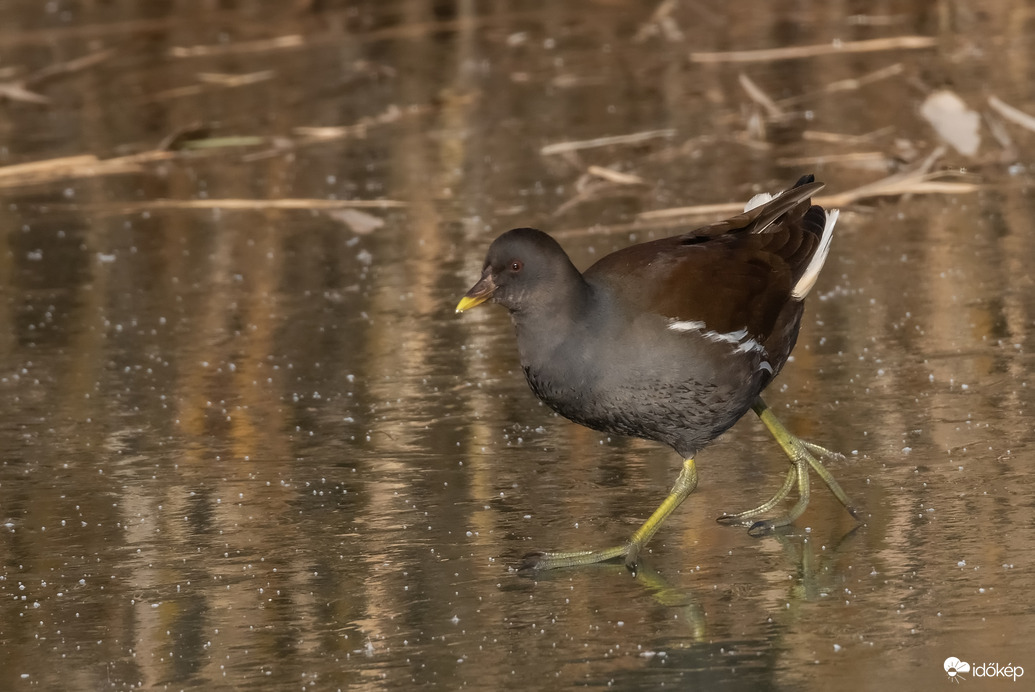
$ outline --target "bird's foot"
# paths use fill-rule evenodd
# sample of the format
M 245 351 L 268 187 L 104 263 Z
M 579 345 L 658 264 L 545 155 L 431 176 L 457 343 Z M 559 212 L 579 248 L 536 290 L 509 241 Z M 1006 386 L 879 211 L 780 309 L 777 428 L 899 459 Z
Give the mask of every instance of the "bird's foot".
M 839 460 L 845 457 L 841 454 L 794 436 L 780 426 L 778 440 L 787 452 L 792 464 L 781 487 L 772 498 L 757 507 L 741 512 L 720 516 L 717 520 L 721 524 L 749 526 L 748 533 L 753 536 L 764 536 L 779 528 L 793 523 L 806 509 L 810 496 L 809 468 L 811 467 L 824 482 L 853 518 L 858 519 L 857 512 L 838 483 L 817 457 Z M 786 514 L 772 519 L 755 520 L 760 516 L 769 512 L 786 498 L 796 483 L 799 491 L 799 500 Z
M 559 568 L 581 566 L 611 561 L 622 557 L 626 565 L 631 571 L 635 570 L 636 560 L 639 553 L 639 546 L 631 542 L 623 545 L 601 550 L 570 551 L 562 552 L 550 552 L 534 551 L 523 556 L 522 561 L 518 569 L 522 572 L 535 572 Z

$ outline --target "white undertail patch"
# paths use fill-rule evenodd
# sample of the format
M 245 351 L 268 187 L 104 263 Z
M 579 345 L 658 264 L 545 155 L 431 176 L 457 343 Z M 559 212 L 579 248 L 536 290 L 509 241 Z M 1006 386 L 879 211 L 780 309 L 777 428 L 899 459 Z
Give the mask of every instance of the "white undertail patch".
M 763 192 L 755 195 L 745 204 L 744 212 L 750 211 L 770 201 L 774 198 L 773 195 L 767 192 Z
M 802 275 L 792 290 L 792 296 L 798 300 L 803 300 L 814 286 L 823 267 L 829 252 L 834 227 L 839 215 L 839 210 L 826 211 L 826 218 L 819 246 Z

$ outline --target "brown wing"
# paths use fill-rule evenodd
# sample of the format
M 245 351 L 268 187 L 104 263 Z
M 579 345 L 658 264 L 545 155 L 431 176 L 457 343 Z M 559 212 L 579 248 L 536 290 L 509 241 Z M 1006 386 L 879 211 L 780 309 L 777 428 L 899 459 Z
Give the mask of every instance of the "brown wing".
M 655 313 L 674 320 L 703 322 L 706 329 L 724 334 L 747 328 L 749 334 L 769 348 L 770 342 L 786 341 L 787 331 L 796 331 L 801 312 L 800 302 L 792 298 L 791 291 L 819 244 L 825 216 L 822 208 L 811 206 L 807 198 L 823 186 L 806 177 L 794 188 L 769 202 L 730 219 L 680 235 L 629 247 L 606 256 L 585 272 L 586 280 L 610 286 L 630 310 Z

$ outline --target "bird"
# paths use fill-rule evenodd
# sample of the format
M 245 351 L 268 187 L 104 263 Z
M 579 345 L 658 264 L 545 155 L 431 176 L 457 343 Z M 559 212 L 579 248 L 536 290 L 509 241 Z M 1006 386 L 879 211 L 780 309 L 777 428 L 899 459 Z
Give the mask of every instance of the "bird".
M 528 553 L 520 569 L 539 570 L 578 566 L 620 559 L 633 571 L 641 553 L 663 522 L 697 487 L 698 477 L 695 459 L 700 451 L 752 409 L 788 457 L 791 465 L 781 489 L 769 500 L 750 510 L 719 516 L 719 523 L 750 526 L 749 532 L 758 536 L 792 523 L 804 512 L 810 497 L 810 466 L 854 518 L 859 516 L 846 494 L 820 460 L 841 455 L 795 436 L 777 418 L 760 395 L 785 366 L 797 339 L 806 299 L 827 259 L 839 211 L 812 204 L 810 198 L 825 186 L 809 174 L 775 196 L 764 193 L 751 198 L 742 214 L 685 233 L 618 249 L 580 273 L 557 241 L 539 229 L 517 228 L 503 233 L 490 244 L 480 278 L 455 306 L 458 314 L 491 300 L 507 309 L 513 322 L 522 369 L 532 391 L 546 405 L 568 420 L 601 432 L 642 438 L 669 445 L 684 461 L 669 495 L 627 541 L 606 549 Z M 758 519 L 778 506 L 797 483 L 799 500 L 784 515 L 769 519 Z

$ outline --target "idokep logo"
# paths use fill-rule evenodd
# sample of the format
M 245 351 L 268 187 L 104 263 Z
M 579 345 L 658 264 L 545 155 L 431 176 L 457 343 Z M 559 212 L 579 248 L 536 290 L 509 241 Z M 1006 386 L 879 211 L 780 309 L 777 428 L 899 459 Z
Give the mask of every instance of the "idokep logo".
M 1016 682 L 1025 673 L 1022 666 L 1013 666 L 1011 662 L 1002 667 L 997 663 L 989 663 L 971 664 L 951 655 L 943 662 L 943 668 L 950 681 L 958 683 L 962 680 L 966 680 L 965 673 L 970 673 L 973 677 L 982 678 L 999 678 Z
M 957 683 L 961 679 L 966 679 L 961 677 L 962 673 L 970 673 L 970 664 L 950 655 L 944 662 L 943 667 L 950 680 Z

